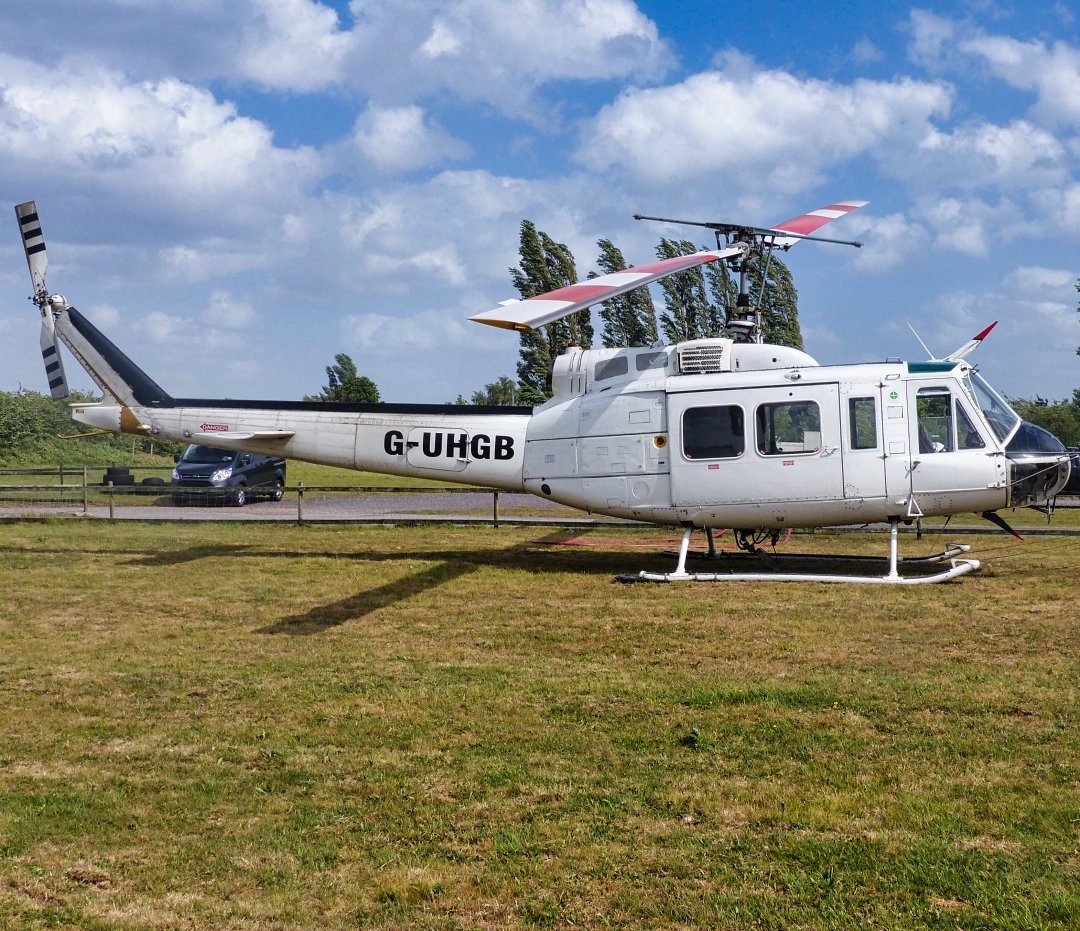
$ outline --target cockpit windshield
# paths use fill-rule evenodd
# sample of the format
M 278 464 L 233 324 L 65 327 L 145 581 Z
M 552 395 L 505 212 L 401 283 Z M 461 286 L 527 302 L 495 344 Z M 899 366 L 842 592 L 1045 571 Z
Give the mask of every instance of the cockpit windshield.
M 1001 442 L 1005 443 L 1020 422 L 1019 416 L 1013 411 L 1005 400 L 976 372 L 972 371 L 963 381 L 967 393 L 981 411 L 994 433 Z
M 181 461 L 190 463 L 213 464 L 229 463 L 233 461 L 237 454 L 233 451 L 193 444 L 188 446 L 182 456 Z

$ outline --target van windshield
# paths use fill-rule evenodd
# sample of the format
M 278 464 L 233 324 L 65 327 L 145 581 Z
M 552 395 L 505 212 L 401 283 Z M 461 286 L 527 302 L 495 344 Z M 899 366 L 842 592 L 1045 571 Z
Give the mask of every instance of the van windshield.
M 236 455 L 235 451 L 197 445 L 189 445 L 181 457 L 181 461 L 191 463 L 204 463 L 208 464 L 229 463 L 233 461 Z

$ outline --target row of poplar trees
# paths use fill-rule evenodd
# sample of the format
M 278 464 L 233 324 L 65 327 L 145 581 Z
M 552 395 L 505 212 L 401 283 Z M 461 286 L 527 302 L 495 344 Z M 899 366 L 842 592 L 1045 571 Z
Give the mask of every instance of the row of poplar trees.
M 737 283 L 724 262 L 716 262 L 661 279 L 663 306 L 658 313 L 647 285 L 599 304 L 599 316 L 603 326 L 600 338 L 603 348 L 655 345 L 661 338 L 668 344 L 723 335 L 727 308 L 736 306 Z M 549 373 L 553 360 L 571 344 L 590 349 L 596 339 L 591 312 L 588 308 L 539 329 L 521 334 L 516 404 L 537 405 L 550 398 Z M 579 280 L 573 255 L 565 244 L 558 243 L 528 220 L 521 221 L 519 266 L 509 269 L 514 285 L 523 299 L 571 285 Z M 749 271 L 751 304 L 761 304 L 764 341 L 801 349 L 803 344 L 798 321 L 797 296 L 788 267 L 774 255 L 765 270 L 756 262 Z M 591 272 L 589 277 L 620 271 L 629 267 L 620 250 L 609 239 L 600 239 L 596 264 L 600 272 Z M 659 260 L 694 253 L 706 248 L 687 240 L 663 239 L 655 250 Z

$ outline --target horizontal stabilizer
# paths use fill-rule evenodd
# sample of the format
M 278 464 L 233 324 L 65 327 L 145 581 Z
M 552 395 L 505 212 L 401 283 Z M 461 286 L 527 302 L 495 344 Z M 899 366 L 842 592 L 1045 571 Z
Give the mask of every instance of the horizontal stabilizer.
M 223 439 L 233 441 L 244 441 L 253 440 L 268 441 L 279 440 L 283 441 L 291 438 L 295 435 L 295 431 L 279 430 L 271 430 L 269 431 L 243 432 L 196 432 L 192 435 L 192 439 L 197 442 L 212 446 L 220 443 Z
M 518 330 L 533 330 L 591 306 L 667 276 L 711 262 L 743 255 L 748 251 L 746 246 L 739 244 L 729 248 L 705 251 L 666 259 L 598 277 L 527 299 L 506 301 L 491 310 L 469 317 L 473 321 L 503 328 Z

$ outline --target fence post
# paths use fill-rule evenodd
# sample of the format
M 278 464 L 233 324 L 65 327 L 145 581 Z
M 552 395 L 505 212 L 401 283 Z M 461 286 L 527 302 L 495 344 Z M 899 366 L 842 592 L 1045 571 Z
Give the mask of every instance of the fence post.
M 304 521 L 304 489 L 303 482 L 299 480 L 297 488 L 297 519 L 298 525 L 302 525 Z
M 85 464 L 82 468 L 83 502 L 83 511 L 84 517 L 88 512 L 88 476 L 87 467 Z
M 109 489 L 108 495 L 109 505 L 109 516 L 110 520 L 115 520 L 115 487 L 111 482 L 108 487 Z
M 499 491 L 495 490 L 493 493 L 493 526 L 498 529 L 499 526 Z

